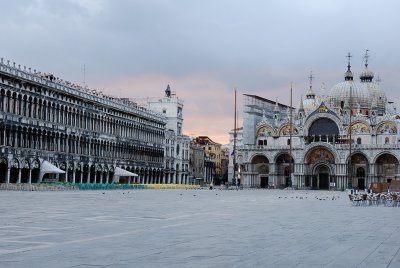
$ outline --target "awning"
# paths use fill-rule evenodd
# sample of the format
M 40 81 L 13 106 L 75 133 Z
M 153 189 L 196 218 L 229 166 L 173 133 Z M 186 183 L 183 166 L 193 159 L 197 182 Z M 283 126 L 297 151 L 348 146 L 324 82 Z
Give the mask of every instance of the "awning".
M 118 167 L 116 167 L 114 171 L 114 176 L 134 176 L 134 177 L 138 176 L 137 174 L 133 173 Z
M 47 173 L 54 173 L 61 174 L 59 173 L 64 173 L 66 172 L 62 170 L 55 166 L 49 162 L 45 160 L 42 164 L 40 169 L 40 173 L 46 174 Z
M 66 173 L 66 172 L 60 169 L 49 162 L 45 160 L 44 160 L 41 165 L 39 176 L 39 182 L 41 182 L 44 175 L 44 174 L 48 173 L 52 173 L 59 174 Z

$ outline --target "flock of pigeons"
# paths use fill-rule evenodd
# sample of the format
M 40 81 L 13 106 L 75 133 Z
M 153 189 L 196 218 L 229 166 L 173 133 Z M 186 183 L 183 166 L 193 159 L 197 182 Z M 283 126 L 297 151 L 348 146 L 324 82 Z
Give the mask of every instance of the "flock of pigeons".
M 322 201 L 328 200 L 331 198 L 327 197 L 329 196 L 323 197 L 314 196 L 315 199 Z M 307 196 L 297 196 L 293 197 L 294 196 L 290 197 L 291 199 L 295 198 L 300 199 L 306 199 L 309 197 Z M 340 198 L 340 196 L 332 196 L 331 200 L 336 200 Z M 287 196 L 283 197 L 279 196 L 278 199 L 282 199 L 281 198 L 285 199 L 289 198 Z M 308 193 L 305 194 L 308 195 Z

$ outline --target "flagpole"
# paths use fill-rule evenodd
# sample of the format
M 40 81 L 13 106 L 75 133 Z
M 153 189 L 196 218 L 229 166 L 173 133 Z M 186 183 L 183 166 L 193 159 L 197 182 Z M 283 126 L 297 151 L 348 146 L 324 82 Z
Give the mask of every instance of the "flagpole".
M 237 96 L 237 92 L 235 87 L 235 95 L 234 112 L 234 137 L 233 141 L 234 145 L 233 150 L 233 180 L 235 184 L 236 187 L 237 185 L 236 167 L 236 148 L 237 126 L 236 124 L 237 120 L 236 121 L 237 113 L 236 108 Z
M 293 130 L 292 119 L 292 83 L 291 81 L 290 90 L 290 157 L 289 173 L 290 185 L 292 188 L 292 158 L 292 134 Z
M 350 83 L 350 103 L 349 124 L 349 168 L 350 178 L 349 178 L 351 182 L 351 187 L 353 187 L 353 181 L 352 162 L 352 109 L 353 111 L 352 102 L 352 83 Z M 349 185 L 349 180 L 348 183 Z

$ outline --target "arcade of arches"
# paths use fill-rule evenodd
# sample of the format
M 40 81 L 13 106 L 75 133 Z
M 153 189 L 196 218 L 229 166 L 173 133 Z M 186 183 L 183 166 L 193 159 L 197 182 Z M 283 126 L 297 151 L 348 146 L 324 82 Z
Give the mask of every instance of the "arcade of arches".
M 362 152 L 354 152 L 352 155 L 351 165 L 343 163 L 337 163 L 334 154 L 329 148 L 323 147 L 317 147 L 312 149 L 305 155 L 304 164 L 299 164 L 292 161 L 293 169 L 293 173 L 296 175 L 298 188 L 315 189 L 344 189 L 348 187 L 355 187 L 359 189 L 363 189 L 368 188 L 369 184 L 373 182 L 390 182 L 399 173 L 399 161 L 395 156 L 389 153 L 382 154 L 376 159 L 375 163 L 369 163 L 368 159 Z M 246 165 L 245 175 L 251 175 L 252 181 L 252 187 L 257 187 L 266 188 L 273 185 L 282 188 L 289 187 L 292 182 L 289 177 L 291 164 L 289 154 L 283 153 L 276 158 L 275 163 L 270 163 L 267 157 L 263 155 L 257 155 L 253 157 L 251 163 Z
M 72 164 L 71 163 L 67 165 L 64 161 L 60 165 L 53 161 L 52 164 L 67 172 L 64 174 L 44 174 L 43 178 L 40 178 L 40 163 L 39 159 L 35 159 L 31 162 L 27 159 L 20 162 L 16 159 L 12 159 L 9 164 L 6 158 L 0 158 L 0 183 L 34 183 L 51 180 L 74 183 L 112 183 L 114 175 L 114 167 L 105 165 Z M 127 177 L 120 178 L 120 183 L 142 183 L 146 184 L 155 183 L 173 183 L 171 182 L 165 182 L 163 178 L 163 170 L 161 169 L 142 168 L 138 167 L 121 166 L 121 168 L 139 175 L 138 177 L 132 177 L 129 181 Z

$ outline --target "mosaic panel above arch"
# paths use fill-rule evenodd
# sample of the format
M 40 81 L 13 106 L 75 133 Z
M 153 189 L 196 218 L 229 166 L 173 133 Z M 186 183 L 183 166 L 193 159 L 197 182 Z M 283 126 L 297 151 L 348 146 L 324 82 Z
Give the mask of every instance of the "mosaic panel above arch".
M 376 156 L 374 163 L 379 164 L 398 164 L 399 162 L 398 158 L 390 152 L 383 152 Z
M 290 131 L 291 129 L 290 124 L 286 124 L 282 126 L 279 131 L 279 135 L 282 136 L 288 136 L 290 135 Z M 297 128 L 293 123 L 292 126 L 292 133 L 293 135 L 297 135 L 299 133 Z
M 377 134 L 397 134 L 397 129 L 396 125 L 393 122 L 387 121 L 380 124 L 377 129 Z
M 335 157 L 333 153 L 328 149 L 323 147 L 319 147 L 312 149 L 307 153 L 306 157 L 305 162 L 309 164 L 313 164 L 315 163 L 322 162 L 335 163 Z
M 359 152 L 354 152 L 352 155 L 352 163 L 357 164 L 368 164 L 369 161 L 368 160 L 367 155 L 366 157 L 363 153 Z
M 352 124 L 352 133 L 355 134 L 369 134 L 371 133 L 370 128 L 366 123 L 362 122 L 356 122 Z
M 259 127 L 257 131 L 257 137 L 263 137 L 270 136 L 274 135 L 275 131 L 274 130 L 271 126 L 267 125 L 262 125 L 264 126 Z
M 266 156 L 262 154 L 257 154 L 253 155 L 250 159 L 250 163 L 253 164 L 268 163 L 270 162 L 267 156 Z

